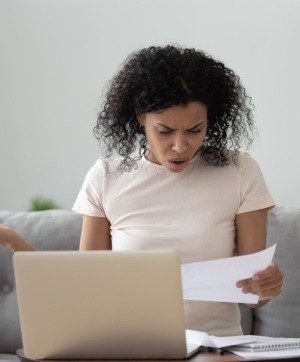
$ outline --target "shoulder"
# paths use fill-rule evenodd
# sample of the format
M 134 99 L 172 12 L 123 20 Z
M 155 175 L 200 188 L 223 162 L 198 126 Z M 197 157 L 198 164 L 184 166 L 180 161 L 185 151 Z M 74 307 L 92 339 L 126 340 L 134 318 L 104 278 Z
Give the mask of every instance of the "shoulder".
M 97 159 L 94 165 L 97 169 L 98 168 L 112 167 L 116 165 L 120 165 L 122 162 L 122 157 L 102 156 Z
M 122 161 L 122 157 L 108 157 L 102 156 L 104 157 L 99 157 L 95 162 L 93 166 L 90 168 L 89 173 L 95 174 L 98 175 L 120 170 L 121 169 Z
M 229 165 L 230 166 L 234 165 L 240 167 L 242 167 L 249 164 L 257 164 L 257 163 L 254 158 L 250 155 L 250 153 L 243 151 L 236 151 L 228 149 L 226 149 L 225 152 L 229 162 L 225 166 L 225 167 Z
M 250 162 L 255 161 L 253 157 L 247 152 L 239 152 L 238 156 L 240 161 L 243 162 Z
M 238 158 L 238 166 L 242 174 L 247 173 L 252 173 L 254 174 L 259 173 L 261 172 L 260 167 L 257 161 L 247 152 L 240 152 Z
M 227 156 L 229 161 L 226 165 L 222 166 L 217 166 L 207 165 L 203 168 L 206 172 L 215 177 L 235 179 L 240 182 L 241 179 L 244 180 L 252 179 L 261 175 L 261 171 L 260 167 L 255 159 L 247 152 L 240 152 L 236 154 L 233 150 L 227 150 Z

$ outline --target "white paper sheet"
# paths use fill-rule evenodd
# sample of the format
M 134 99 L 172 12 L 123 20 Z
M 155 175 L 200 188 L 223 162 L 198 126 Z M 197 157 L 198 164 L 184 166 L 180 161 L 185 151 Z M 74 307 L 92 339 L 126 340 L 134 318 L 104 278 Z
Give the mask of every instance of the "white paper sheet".
M 256 335 L 248 335 L 228 336 L 218 337 L 220 336 L 209 335 L 206 333 L 201 331 L 191 330 L 187 329 L 185 332 L 187 341 L 192 344 L 199 344 L 205 347 L 220 348 L 229 347 L 231 348 L 250 343 L 264 342 L 268 343 L 277 342 L 280 340 L 291 339 L 289 338 L 284 338 L 272 337 Z
M 186 329 L 185 334 L 186 332 L 186 339 L 188 343 L 194 344 L 198 344 L 205 347 L 220 348 L 228 347 L 234 345 L 239 345 L 244 343 L 255 342 L 263 338 L 270 339 L 270 337 L 264 337 L 252 335 L 230 336 L 221 337 L 210 335 L 204 332 Z
M 236 283 L 240 280 L 251 278 L 257 272 L 266 269 L 272 261 L 276 248 L 276 244 L 260 252 L 247 255 L 201 262 L 191 263 L 181 265 L 181 270 L 183 290 L 183 296 L 185 300 L 210 301 L 235 302 L 238 303 L 257 303 L 259 298 L 258 296 L 250 293 L 244 294 L 241 289 L 236 287 Z

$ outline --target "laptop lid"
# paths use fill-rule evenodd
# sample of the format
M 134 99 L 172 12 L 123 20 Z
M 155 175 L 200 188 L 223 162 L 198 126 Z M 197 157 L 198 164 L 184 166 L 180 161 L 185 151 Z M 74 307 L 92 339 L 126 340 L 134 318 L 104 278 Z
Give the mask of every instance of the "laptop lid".
M 15 253 L 13 259 L 24 353 L 27 358 L 36 359 L 143 359 L 184 358 L 187 354 L 185 338 L 184 315 L 179 258 L 175 251 L 160 250 L 156 251 L 85 251 L 19 252 Z

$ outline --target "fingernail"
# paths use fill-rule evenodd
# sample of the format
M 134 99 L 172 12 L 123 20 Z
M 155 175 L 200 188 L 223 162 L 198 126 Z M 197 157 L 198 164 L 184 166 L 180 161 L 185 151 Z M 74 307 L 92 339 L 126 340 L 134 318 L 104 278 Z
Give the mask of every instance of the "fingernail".
M 255 280 L 259 280 L 260 279 L 259 275 L 254 275 L 252 279 Z
M 239 288 L 243 287 L 243 283 L 242 282 L 238 282 L 237 281 L 236 286 Z

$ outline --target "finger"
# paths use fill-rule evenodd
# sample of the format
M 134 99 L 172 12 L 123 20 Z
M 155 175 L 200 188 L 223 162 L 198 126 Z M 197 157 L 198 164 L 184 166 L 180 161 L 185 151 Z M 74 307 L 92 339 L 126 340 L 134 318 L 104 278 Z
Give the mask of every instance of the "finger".
M 266 279 L 275 275 L 279 272 L 279 269 L 277 264 L 272 262 L 266 269 L 256 273 L 253 276 L 253 280 L 255 280 Z
M 282 288 L 280 287 L 276 288 L 275 286 L 275 288 L 261 292 L 257 295 L 259 295 L 259 300 L 268 300 L 276 297 L 281 294 Z
M 238 281 L 237 284 L 238 287 L 242 287 L 252 283 L 254 281 L 262 280 L 266 280 L 273 277 L 279 270 L 278 265 L 273 263 L 269 265 L 269 267 L 262 271 L 255 273 L 252 278 L 249 278 Z
M 255 285 L 244 287 L 242 290 L 243 293 L 250 293 L 255 294 L 260 296 L 258 297 L 265 299 L 269 299 L 274 297 L 280 294 L 282 289 L 282 284 L 283 286 L 282 280 L 279 280 L 279 281 Z
M 252 278 L 247 278 L 249 279 L 244 279 L 237 282 L 236 285 L 238 288 L 242 288 L 247 286 L 251 284 Z
M 250 287 L 246 287 L 250 290 L 251 293 L 256 294 L 260 294 L 268 291 L 274 289 L 282 289 L 283 282 L 280 280 L 276 281 L 273 281 L 269 283 L 260 284 L 256 284 L 252 285 Z
M 282 289 L 280 287 L 278 288 L 276 287 L 269 290 L 263 291 L 259 293 L 251 293 L 259 296 L 259 300 L 269 300 L 274 298 L 281 294 Z
M 283 282 L 283 273 L 278 273 L 277 277 L 269 278 L 264 280 L 254 281 L 250 279 L 251 280 L 244 281 L 244 283 L 238 284 L 244 293 L 252 293 L 256 294 L 260 292 L 261 291 L 270 289 L 274 287 L 275 286 L 281 286 L 282 288 Z

